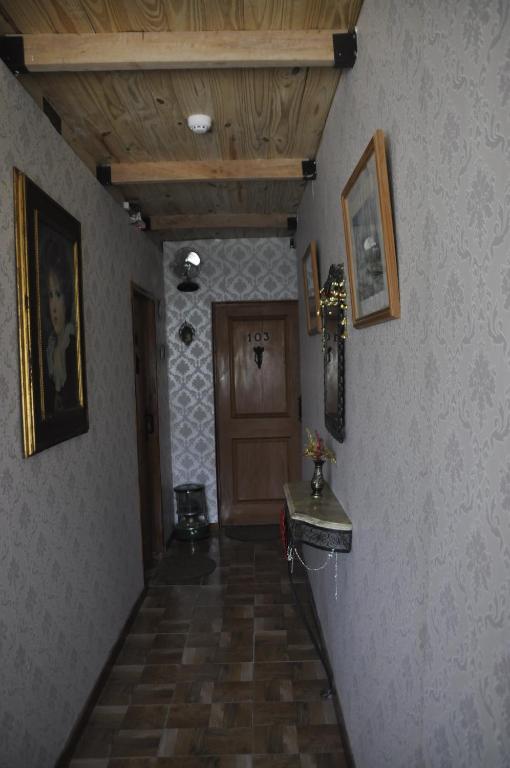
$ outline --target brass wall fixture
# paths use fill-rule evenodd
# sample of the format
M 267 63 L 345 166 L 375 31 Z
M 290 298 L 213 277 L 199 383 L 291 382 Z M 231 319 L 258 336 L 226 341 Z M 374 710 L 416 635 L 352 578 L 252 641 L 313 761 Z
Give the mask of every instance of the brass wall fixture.
M 180 326 L 178 333 L 180 339 L 187 347 L 191 344 L 194 339 L 196 332 L 193 326 L 190 323 L 186 322 Z

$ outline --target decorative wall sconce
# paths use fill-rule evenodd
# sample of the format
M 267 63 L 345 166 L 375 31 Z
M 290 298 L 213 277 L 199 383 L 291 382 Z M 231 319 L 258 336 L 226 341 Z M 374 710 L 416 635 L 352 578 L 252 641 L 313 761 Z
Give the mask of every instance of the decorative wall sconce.
M 194 339 L 196 331 L 190 323 L 186 322 L 180 326 L 178 333 L 180 340 L 188 347 Z
M 182 280 L 177 286 L 177 289 L 182 292 L 193 292 L 198 290 L 200 286 L 194 279 L 198 276 L 200 270 L 202 258 L 195 249 L 188 247 L 183 247 L 176 252 L 174 257 L 173 268 L 175 275 Z

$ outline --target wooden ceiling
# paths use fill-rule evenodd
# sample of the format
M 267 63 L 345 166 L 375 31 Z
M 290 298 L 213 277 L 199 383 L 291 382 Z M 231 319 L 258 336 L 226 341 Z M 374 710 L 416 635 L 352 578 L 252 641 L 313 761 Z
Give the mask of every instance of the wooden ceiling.
M 64 137 L 94 172 L 97 166 L 109 166 L 114 196 L 137 203 L 160 239 L 288 235 L 288 218 L 295 216 L 304 188 L 302 160 L 314 159 L 341 71 L 333 66 L 333 34 L 353 30 L 363 0 L 22 0 L 0 0 L 0 35 L 23 35 L 24 60 L 28 73 L 20 75 L 20 81 L 41 104 L 44 97 L 62 119 Z M 212 131 L 195 136 L 187 126 L 186 117 L 195 112 L 212 115 Z

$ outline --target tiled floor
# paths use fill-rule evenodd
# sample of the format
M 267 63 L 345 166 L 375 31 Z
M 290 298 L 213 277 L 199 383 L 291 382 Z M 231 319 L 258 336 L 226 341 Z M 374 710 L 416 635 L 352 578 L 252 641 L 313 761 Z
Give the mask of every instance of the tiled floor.
M 244 543 L 216 536 L 195 545 L 219 563 L 215 571 L 198 583 L 180 586 L 150 588 L 70 764 L 71 768 L 345 768 L 346 764 L 332 701 L 322 699 L 320 693 L 326 686 L 325 673 L 305 629 L 295 611 L 286 567 L 278 542 Z M 173 543 L 171 548 L 180 553 L 191 545 Z

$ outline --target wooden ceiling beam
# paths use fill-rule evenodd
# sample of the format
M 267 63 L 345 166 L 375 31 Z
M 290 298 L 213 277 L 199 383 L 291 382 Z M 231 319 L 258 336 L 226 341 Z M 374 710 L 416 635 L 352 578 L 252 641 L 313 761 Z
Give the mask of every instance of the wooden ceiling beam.
M 118 185 L 144 183 L 217 181 L 289 180 L 315 179 L 315 162 L 310 160 L 274 158 L 276 159 L 196 161 L 173 161 L 126 163 L 118 163 L 107 166 L 98 166 L 97 173 L 98 179 L 105 185 Z
M 276 214 L 180 214 L 152 216 L 150 220 L 150 230 L 155 231 L 189 229 L 193 230 L 212 229 L 274 229 L 291 231 L 295 230 L 296 218 L 285 214 Z
M 291 30 L 188 32 L 138 32 L 83 34 L 32 34 L 18 37 L 23 42 L 24 64 L 28 72 L 109 71 L 156 69 L 300 67 L 334 67 L 337 58 L 333 36 L 344 36 L 347 30 L 331 30 Z

